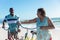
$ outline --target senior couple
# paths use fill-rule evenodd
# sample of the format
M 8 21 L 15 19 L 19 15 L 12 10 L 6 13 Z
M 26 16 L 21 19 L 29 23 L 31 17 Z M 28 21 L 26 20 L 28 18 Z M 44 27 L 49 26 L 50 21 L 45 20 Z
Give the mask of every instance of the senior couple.
M 5 28 L 5 22 L 7 22 L 9 26 L 8 35 L 8 39 L 10 40 L 14 40 L 15 37 L 16 40 L 20 39 L 18 37 L 18 32 L 20 32 L 19 26 L 21 25 L 19 24 L 25 24 L 36 23 L 36 27 L 37 31 L 36 34 L 37 32 L 37 40 L 52 40 L 52 38 L 49 32 L 49 29 L 54 29 L 55 28 L 49 17 L 47 17 L 45 12 L 44 8 L 41 8 L 37 9 L 37 17 L 32 19 L 33 20 L 29 20 L 24 22 L 20 22 L 19 17 L 16 15 L 14 15 L 14 9 L 12 8 L 9 9 L 10 14 L 6 15 L 4 20 L 3 21 L 3 26 L 1 27 Z M 14 35 L 14 39 L 13 37 Z

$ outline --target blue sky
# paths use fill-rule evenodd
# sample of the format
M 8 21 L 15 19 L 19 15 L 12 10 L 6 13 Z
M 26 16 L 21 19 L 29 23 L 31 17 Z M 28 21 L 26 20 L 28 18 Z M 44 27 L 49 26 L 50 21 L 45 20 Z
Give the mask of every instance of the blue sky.
M 51 18 L 56 17 L 60 17 L 60 0 L 0 0 L 0 19 L 3 18 L 5 18 L 3 17 L 9 14 L 9 8 L 12 7 L 14 8 L 14 12 L 18 17 L 19 15 L 20 19 L 32 19 L 36 17 L 36 12 L 38 8 L 44 8 L 46 12 L 46 15 Z

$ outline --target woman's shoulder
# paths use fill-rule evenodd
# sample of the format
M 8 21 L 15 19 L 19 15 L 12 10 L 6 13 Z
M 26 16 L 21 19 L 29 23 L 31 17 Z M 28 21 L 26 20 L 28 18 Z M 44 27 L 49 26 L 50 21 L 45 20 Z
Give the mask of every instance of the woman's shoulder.
M 51 21 L 51 19 L 50 18 L 46 16 L 45 19 L 48 19 L 46 20 Z
M 52 20 L 48 17 L 46 17 L 48 20 L 48 22 Z
M 50 18 L 46 16 L 45 18 L 49 20 L 50 20 Z
M 49 19 L 49 17 L 47 16 L 44 17 Z

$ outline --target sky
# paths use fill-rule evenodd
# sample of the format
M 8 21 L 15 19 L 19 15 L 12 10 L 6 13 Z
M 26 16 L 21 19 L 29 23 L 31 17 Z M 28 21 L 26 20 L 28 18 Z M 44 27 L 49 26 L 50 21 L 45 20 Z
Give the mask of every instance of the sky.
M 44 8 L 45 12 L 46 12 L 46 16 L 51 17 L 49 18 L 60 17 L 60 0 L 0 0 L 0 19 L 4 18 L 5 16 L 9 14 L 9 8 L 12 8 L 10 7 L 14 8 L 14 14 L 20 17 L 20 19 L 24 20 L 27 19 L 32 19 L 38 16 L 36 15 L 37 13 L 37 9 L 40 8 Z

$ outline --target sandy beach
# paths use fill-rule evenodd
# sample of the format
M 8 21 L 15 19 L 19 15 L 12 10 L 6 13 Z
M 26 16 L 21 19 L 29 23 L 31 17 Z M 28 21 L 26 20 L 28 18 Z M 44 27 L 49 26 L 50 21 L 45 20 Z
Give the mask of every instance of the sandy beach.
M 50 30 L 51 35 L 53 40 L 60 40 L 60 28 L 55 28 L 57 29 Z M 1 28 L 1 24 L 0 27 L 0 40 L 5 40 L 7 37 L 7 31 Z M 20 36 L 18 37 L 24 36 L 24 35 L 26 31 L 25 29 L 21 28 L 22 31 L 18 34 Z M 32 35 L 31 34 L 30 31 L 28 36 Z

